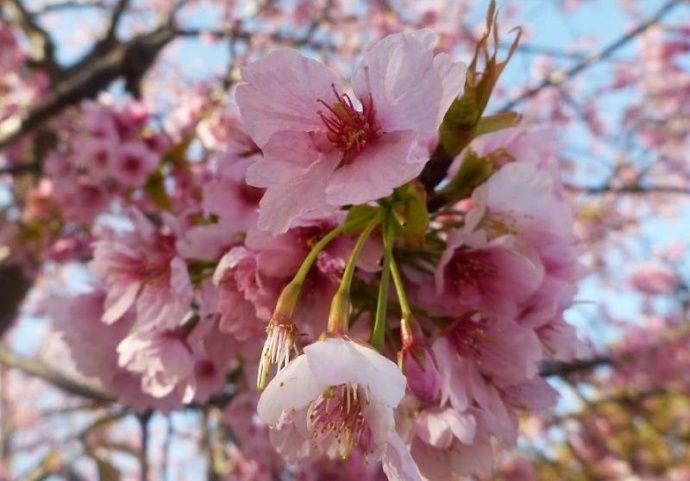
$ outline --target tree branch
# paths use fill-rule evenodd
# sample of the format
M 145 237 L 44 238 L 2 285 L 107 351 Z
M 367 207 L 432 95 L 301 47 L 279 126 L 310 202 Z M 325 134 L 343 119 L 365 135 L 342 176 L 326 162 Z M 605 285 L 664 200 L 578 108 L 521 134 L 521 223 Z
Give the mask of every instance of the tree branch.
M 110 21 L 104 39 L 105 42 L 110 42 L 116 38 L 117 29 L 124 14 L 129 7 L 130 0 L 118 0 L 112 12 Z
M 4 333 L 12 324 L 18 312 L 20 306 L 30 286 L 30 280 L 26 278 L 20 267 L 11 265 L 1 265 L 0 270 L 0 308 L 0 339 Z
M 67 393 L 102 403 L 111 403 L 115 401 L 111 396 L 94 388 L 67 377 L 63 374 L 47 366 L 38 360 L 30 360 L 21 358 L 4 347 L 0 347 L 0 363 L 8 367 L 17 369 L 30 376 L 37 377 L 45 381 Z
M 105 3 L 101 0 L 63 0 L 65 1 L 51 3 L 44 6 L 39 10 L 34 11 L 34 15 L 38 16 L 50 13 L 58 12 L 63 10 L 85 8 L 93 8 L 100 9 L 105 8 Z
M 174 32 L 168 25 L 139 36 L 124 44 L 116 44 L 108 48 L 103 52 L 95 50 L 77 67 L 71 69 L 65 79 L 55 86 L 52 96 L 36 105 L 19 121 L 12 119 L 0 124 L 0 149 L 5 148 L 13 141 L 34 129 L 46 121 L 54 117 L 68 107 L 76 104 L 85 99 L 93 97 L 106 88 L 117 78 L 124 77 L 128 88 L 136 95 L 138 91 L 138 85 L 142 77 L 153 63 L 158 54 L 174 37 Z
M 690 187 L 655 185 L 646 186 L 642 185 L 632 185 L 616 187 L 606 184 L 599 186 L 592 186 L 588 187 L 571 185 L 566 185 L 565 188 L 569 191 L 575 193 L 579 193 L 587 195 L 598 195 L 610 193 L 617 194 L 641 195 L 648 194 L 660 194 L 683 195 L 690 195 Z
M 40 169 L 40 164 L 32 162 L 33 163 L 26 163 L 18 165 L 13 165 L 0 168 L 0 175 L 19 175 L 27 173 L 37 173 Z
M 542 377 L 550 377 L 557 376 L 564 377 L 576 373 L 589 371 L 597 367 L 607 365 L 613 365 L 614 361 L 610 356 L 597 356 L 590 358 L 571 361 L 567 362 L 555 361 L 546 361 L 542 363 L 539 372 Z
M 516 98 L 510 101 L 503 106 L 499 111 L 508 111 L 512 110 L 521 103 L 535 96 L 545 89 L 559 85 L 571 79 L 598 62 L 606 59 L 652 26 L 661 21 L 673 8 L 688 0 L 669 0 L 647 20 L 642 23 L 637 27 L 600 51 L 589 56 L 569 69 L 555 71 L 535 87 L 529 89 Z
M 54 57 L 55 49 L 54 44 L 48 32 L 37 22 L 32 13 L 27 10 L 21 0 L 0 0 L 0 6 L 4 12 L 7 12 L 14 22 L 24 33 L 29 41 L 32 65 L 45 69 L 48 74 L 52 77 L 59 69 Z

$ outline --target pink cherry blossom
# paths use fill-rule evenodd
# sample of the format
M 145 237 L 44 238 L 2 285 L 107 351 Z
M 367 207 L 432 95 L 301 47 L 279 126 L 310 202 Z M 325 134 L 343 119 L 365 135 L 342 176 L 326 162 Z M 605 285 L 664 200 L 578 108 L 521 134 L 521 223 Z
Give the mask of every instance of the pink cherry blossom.
M 213 281 L 217 289 L 213 310 L 220 314 L 220 327 L 221 331 L 232 334 L 240 341 L 264 332 L 268 323 L 280 289 L 280 281 L 265 275 L 257 270 L 257 254 L 239 245 L 233 248 L 225 254 L 219 263 L 213 276 Z
M 192 299 L 192 289 L 186 266 L 183 260 L 175 255 L 174 246 L 174 238 L 153 226 L 140 212 L 131 211 L 132 230 L 102 228 L 95 244 L 94 257 L 90 264 L 91 271 L 108 287 L 108 292 L 103 320 L 107 323 L 115 322 L 136 302 L 137 323 L 140 327 L 148 325 L 176 327 L 189 312 Z
M 113 174 L 118 181 L 123 185 L 127 187 L 137 187 L 142 185 L 148 176 L 156 167 L 158 163 L 158 156 L 141 143 L 136 143 L 132 142 L 123 144 L 118 147 L 115 153 L 112 163 Z
M 244 83 L 237 88 L 237 100 L 244 124 L 263 152 L 263 158 L 250 168 L 248 182 L 267 189 L 261 202 L 259 226 L 274 232 L 284 232 L 299 216 L 323 214 L 325 208 L 366 202 L 389 195 L 394 188 L 414 178 L 425 164 L 425 143 L 435 135 L 443 115 L 464 81 L 463 65 L 452 63 L 447 55 L 434 56 L 435 35 L 428 31 L 417 32 L 392 35 L 372 46 L 355 71 L 352 81 L 353 90 L 361 106 L 361 110 L 349 94 L 344 93 L 334 73 L 319 63 L 290 50 L 276 50 L 263 59 L 248 66 L 243 71 Z
M 636 289 L 641 292 L 648 295 L 670 294 L 680 287 L 680 281 L 676 273 L 665 267 L 656 265 L 646 265 L 638 267 L 631 277 L 631 282 Z
M 541 263 L 516 245 L 515 239 L 511 236 L 503 236 L 487 242 L 482 233 L 466 234 L 461 231 L 453 231 L 448 235 L 447 246 L 437 266 L 435 276 L 437 292 L 441 297 L 444 308 L 455 313 L 475 309 L 487 314 L 506 316 L 515 315 L 519 305 L 535 292 L 541 283 L 544 275 Z

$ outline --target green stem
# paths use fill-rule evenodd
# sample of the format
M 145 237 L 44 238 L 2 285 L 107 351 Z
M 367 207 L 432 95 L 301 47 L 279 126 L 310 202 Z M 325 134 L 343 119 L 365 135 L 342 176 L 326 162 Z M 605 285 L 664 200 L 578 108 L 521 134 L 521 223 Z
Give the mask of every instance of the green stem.
M 376 215 L 371 219 L 356 241 L 346 265 L 339 287 L 334 296 L 331 305 L 328 322 L 328 332 L 332 334 L 347 332 L 348 328 L 350 305 L 350 289 L 354 275 L 357 260 L 366 241 L 377 226 L 381 221 L 380 211 L 377 211 Z
M 345 223 L 335 228 L 317 242 L 304 260 L 291 282 L 302 284 L 321 251 L 334 239 L 346 231 L 355 229 L 371 221 L 371 217 L 366 217 L 353 220 L 348 223 Z
M 414 339 L 418 332 L 418 327 L 414 318 L 414 315 L 409 303 L 405 290 L 402 278 L 399 271 L 397 264 L 393 258 L 391 260 L 391 273 L 395 287 L 401 311 L 401 331 L 402 343 L 404 347 L 408 347 L 414 344 Z
M 392 255 L 392 238 L 394 233 L 392 224 L 389 213 L 385 213 L 383 221 L 383 233 L 384 255 L 380 282 L 379 287 L 374 327 L 371 335 L 370 342 L 372 346 L 381 351 L 384 346 L 385 331 L 388 299 L 389 283 Z
M 292 322 L 292 318 L 299 299 L 304 282 L 311 268 L 317 259 L 319 255 L 328 244 L 337 237 L 347 231 L 356 229 L 371 221 L 372 217 L 366 217 L 353 220 L 336 227 L 319 240 L 313 247 L 303 261 L 294 277 L 283 289 L 278 299 L 274 313 L 274 318 L 275 322 L 280 323 L 285 321 Z
M 392 256 L 390 264 L 391 274 L 394 284 L 399 302 L 403 319 L 413 319 L 413 314 L 405 290 L 402 278 L 394 258 Z

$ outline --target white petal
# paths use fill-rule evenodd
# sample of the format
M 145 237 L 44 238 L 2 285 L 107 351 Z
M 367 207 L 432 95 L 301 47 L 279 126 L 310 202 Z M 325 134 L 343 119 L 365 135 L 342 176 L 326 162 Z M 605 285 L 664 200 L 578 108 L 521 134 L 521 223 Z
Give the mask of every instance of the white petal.
M 266 425 L 273 426 L 279 421 L 282 413 L 302 409 L 321 394 L 329 386 L 322 383 L 312 375 L 305 355 L 300 355 L 274 377 L 263 392 L 258 402 L 257 411 L 259 416 Z
M 374 402 L 380 402 L 392 407 L 397 407 L 405 392 L 406 380 L 397 365 L 371 348 L 357 343 L 340 338 L 331 338 L 308 345 L 304 350 L 309 362 L 309 366 L 313 373 L 323 384 L 336 385 L 347 383 L 356 383 L 367 388 Z
M 421 481 L 419 470 L 408 449 L 398 435 L 394 432 L 384 450 L 382 457 L 382 467 L 389 481 Z

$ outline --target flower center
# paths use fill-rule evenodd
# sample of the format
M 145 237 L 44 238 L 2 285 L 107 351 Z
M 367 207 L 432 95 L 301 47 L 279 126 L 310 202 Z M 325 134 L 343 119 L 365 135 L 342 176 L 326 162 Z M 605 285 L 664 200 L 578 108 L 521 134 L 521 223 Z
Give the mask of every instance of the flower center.
M 497 270 L 490 257 L 489 253 L 482 251 L 469 251 L 458 249 L 454 254 L 449 264 L 449 274 L 454 285 L 459 289 L 468 286 L 479 288 L 482 281 L 497 274 Z
M 317 112 L 327 129 L 327 137 L 330 142 L 344 153 L 344 163 L 350 163 L 355 155 L 373 141 L 381 136 L 382 132 L 377 123 L 371 93 L 363 103 L 361 112 L 356 109 L 348 94 L 339 94 L 334 85 L 331 86 L 337 101 L 330 105 L 322 99 L 317 100 L 328 110 L 324 111 L 320 110 Z
M 310 405 L 308 413 L 308 425 L 314 439 L 334 450 L 344 460 L 348 459 L 354 447 L 360 448 L 365 455 L 373 452 L 373 437 L 371 429 L 364 415 L 363 410 L 370 402 L 367 393 L 356 384 L 351 383 L 330 387 Z
M 466 315 L 456 320 L 447 332 L 447 337 L 460 355 L 466 358 L 472 358 L 477 359 L 481 357 L 481 351 L 482 345 L 487 341 L 487 320 L 478 313 L 474 312 Z

